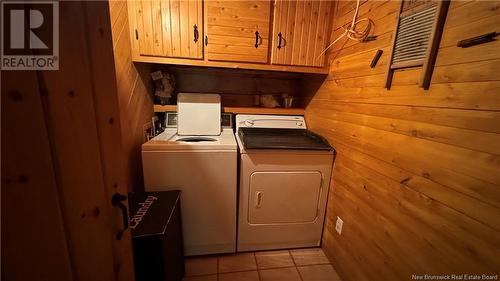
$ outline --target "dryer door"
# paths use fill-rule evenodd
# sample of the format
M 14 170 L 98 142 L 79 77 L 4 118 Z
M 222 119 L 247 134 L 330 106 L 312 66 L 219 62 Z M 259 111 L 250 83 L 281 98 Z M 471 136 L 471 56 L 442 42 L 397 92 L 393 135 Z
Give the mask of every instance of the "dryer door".
M 318 206 L 320 199 L 322 180 L 322 174 L 318 171 L 271 171 L 269 172 L 254 172 L 250 177 L 249 204 L 248 222 L 251 224 L 274 224 L 297 223 L 312 222 L 318 217 Z

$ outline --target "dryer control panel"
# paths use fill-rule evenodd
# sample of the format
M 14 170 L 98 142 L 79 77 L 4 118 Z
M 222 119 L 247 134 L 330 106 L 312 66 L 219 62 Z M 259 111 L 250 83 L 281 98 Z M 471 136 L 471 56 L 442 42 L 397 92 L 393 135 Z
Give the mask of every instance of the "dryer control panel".
M 305 129 L 307 128 L 304 116 L 282 115 L 236 115 L 236 126 L 237 132 L 240 127 L 265 128 L 273 128 L 296 129 Z

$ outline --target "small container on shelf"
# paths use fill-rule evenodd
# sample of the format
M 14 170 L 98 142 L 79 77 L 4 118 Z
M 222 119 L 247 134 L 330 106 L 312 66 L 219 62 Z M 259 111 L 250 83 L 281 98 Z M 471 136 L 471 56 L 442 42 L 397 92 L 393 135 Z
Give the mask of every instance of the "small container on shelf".
M 285 108 L 292 108 L 293 106 L 294 97 L 286 94 L 282 95 L 282 107 Z

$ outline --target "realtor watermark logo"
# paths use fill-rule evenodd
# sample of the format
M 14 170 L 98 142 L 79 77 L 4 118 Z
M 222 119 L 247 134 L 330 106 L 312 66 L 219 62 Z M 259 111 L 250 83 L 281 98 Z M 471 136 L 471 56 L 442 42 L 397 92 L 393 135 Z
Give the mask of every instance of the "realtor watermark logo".
M 1 70 L 59 70 L 59 3 L 54 1 L 2 1 L 1 6 Z
M 466 274 L 458 273 L 456 274 L 442 274 L 438 275 L 426 274 L 412 274 L 411 276 L 411 280 L 498 280 L 499 278 L 498 274 Z

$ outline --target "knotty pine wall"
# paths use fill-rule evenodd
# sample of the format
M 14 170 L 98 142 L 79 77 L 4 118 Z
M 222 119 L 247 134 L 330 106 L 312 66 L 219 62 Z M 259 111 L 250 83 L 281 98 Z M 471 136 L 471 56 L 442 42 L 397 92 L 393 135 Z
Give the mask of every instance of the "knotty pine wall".
M 128 23 L 127 1 L 110 1 L 109 4 L 113 43 L 117 89 L 118 91 L 120 114 L 120 119 L 122 131 L 122 141 L 125 157 L 125 164 L 128 187 L 129 191 L 142 189 L 143 184 L 141 154 L 141 145 L 144 140 L 144 129 L 145 125 L 150 123 L 153 115 L 153 100 L 149 93 L 151 89 L 149 74 L 149 66 L 142 64 L 133 64 L 131 58 L 130 37 Z
M 361 43 L 340 41 L 332 47 L 330 73 L 314 95 L 306 110 L 306 117 L 310 128 L 326 137 L 338 153 L 334 168 L 322 245 L 344 281 L 383 280 L 411 280 L 411 274 L 476 273 L 500 274 L 500 40 L 464 49 L 455 46 L 458 40 L 500 30 L 500 1 L 452 1 L 448 14 L 430 89 L 425 91 L 418 87 L 420 69 L 412 69 L 395 72 L 392 89 L 388 91 L 383 88 L 392 35 L 400 1 L 369 1 L 362 3 L 359 17 L 370 17 L 375 23 L 374 34 L 379 36 L 376 41 Z M 334 18 L 333 39 L 343 31 L 339 27 L 351 20 L 354 1 L 339 1 Z M 374 70 L 368 66 L 377 49 L 385 51 Z M 344 220 L 342 236 L 335 233 L 334 226 L 337 215 Z M 304 81 L 305 90 L 317 85 Z

